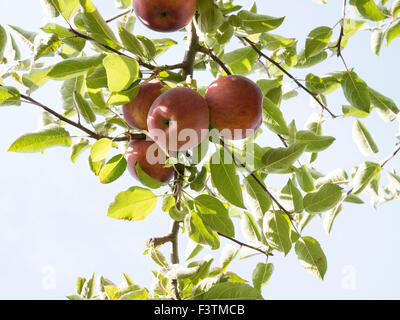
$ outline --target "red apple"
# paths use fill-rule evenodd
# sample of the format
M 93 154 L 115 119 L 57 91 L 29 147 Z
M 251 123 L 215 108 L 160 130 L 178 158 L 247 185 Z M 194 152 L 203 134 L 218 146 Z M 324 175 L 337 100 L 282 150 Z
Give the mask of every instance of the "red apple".
M 176 31 L 184 27 L 190 23 L 195 13 L 197 4 L 197 0 L 134 0 L 134 9 L 137 16 L 146 26 L 153 30 L 161 32 L 169 32 Z
M 168 150 L 175 151 L 184 151 L 192 148 L 198 145 L 207 136 L 209 124 L 209 112 L 207 104 L 204 98 L 197 92 L 189 88 L 179 87 L 170 90 L 164 93 L 157 98 L 152 105 L 148 114 L 148 121 L 147 121 L 149 133 L 152 139 L 162 147 Z
M 219 130 L 222 137 L 229 139 L 243 139 L 250 135 L 258 129 L 262 122 L 262 114 L 263 110 L 262 106 L 263 96 L 261 89 L 253 81 L 242 76 L 226 76 L 218 79 L 212 83 L 206 91 L 205 98 L 210 110 L 211 126 Z
M 123 114 L 124 118 L 129 125 L 134 128 L 142 130 L 147 130 L 147 118 L 148 112 L 152 104 L 157 97 L 161 95 L 161 90 L 163 85 L 160 81 L 156 80 L 151 80 L 151 81 L 142 83 L 139 88 L 139 92 L 137 96 L 130 102 L 123 106 Z
M 166 155 L 159 147 L 159 146 L 152 141 L 144 140 L 134 140 L 129 146 L 126 153 L 127 165 L 129 171 L 133 177 L 139 180 L 136 168 L 136 162 L 140 167 L 147 175 L 156 180 L 160 182 L 166 182 L 172 179 L 174 175 L 174 167 L 165 167 L 165 163 L 167 159 Z

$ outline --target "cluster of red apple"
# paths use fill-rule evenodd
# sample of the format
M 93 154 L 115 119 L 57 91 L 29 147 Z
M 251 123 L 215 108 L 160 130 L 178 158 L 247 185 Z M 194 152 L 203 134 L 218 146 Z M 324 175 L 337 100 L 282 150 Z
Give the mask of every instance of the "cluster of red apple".
M 166 84 L 158 80 L 145 81 L 140 85 L 138 95 L 129 103 L 123 106 L 123 112 L 125 120 L 131 127 L 141 130 L 147 130 L 153 141 L 145 140 L 135 140 L 129 145 L 126 155 L 129 171 L 137 179 L 136 163 L 150 177 L 161 182 L 169 181 L 173 177 L 174 167 L 165 167 L 165 161 L 154 161 L 154 159 L 166 159 L 165 153 L 159 146 L 168 151 L 184 151 L 196 147 L 207 137 L 210 126 L 218 130 L 219 135 L 227 139 L 243 139 L 256 131 L 262 123 L 262 105 L 263 95 L 260 89 L 253 81 L 241 76 L 224 76 L 213 82 L 208 88 L 204 97 L 194 90 L 186 87 L 178 87 L 165 91 Z M 171 1 L 167 0 L 134 0 L 134 7 L 136 14 L 144 24 L 154 30 L 161 31 L 175 31 L 187 25 L 193 17 L 196 9 L 196 0 Z

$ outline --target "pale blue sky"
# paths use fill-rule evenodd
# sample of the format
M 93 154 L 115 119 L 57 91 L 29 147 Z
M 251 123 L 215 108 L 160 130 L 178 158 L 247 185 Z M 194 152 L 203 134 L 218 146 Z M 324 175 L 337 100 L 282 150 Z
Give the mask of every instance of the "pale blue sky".
M 0 166 L 2 170 L 0 199 L 2 206 L 0 213 L 0 282 L 2 286 L 0 298 L 62 299 L 75 291 L 75 281 L 78 276 L 87 276 L 93 271 L 119 283 L 122 272 L 128 273 L 137 284 L 150 287 L 152 282 L 151 270 L 156 270 L 157 266 L 143 255 L 145 241 L 150 237 L 165 234 L 169 227 L 169 218 L 158 209 L 142 222 L 127 222 L 110 219 L 106 215 L 107 207 L 117 193 L 137 183 L 127 173 L 115 183 L 103 186 L 89 170 L 86 153 L 73 165 L 69 159 L 69 150 L 62 148 L 50 149 L 44 155 L 7 153 L 8 146 L 20 135 L 36 129 L 41 110 L 33 106 L 24 105 L 18 108 L 8 107 L 0 109 Z M 400 235 L 398 231 L 400 206 L 398 202 L 383 205 L 376 213 L 369 207 L 369 197 L 364 197 L 365 205 L 347 205 L 336 220 L 331 236 L 326 235 L 322 226 L 322 219 L 316 218 L 303 233 L 319 240 L 328 258 L 328 269 L 325 281 L 321 281 L 308 274 L 299 263 L 293 251 L 285 259 L 279 252 L 269 260 L 276 266 L 270 282 L 263 290 L 265 299 L 347 299 L 400 298 L 400 276 L 398 272 L 400 264 L 398 246 Z M 389 48 L 383 48 L 379 58 L 370 51 L 369 32 L 362 32 L 351 40 L 344 53 L 346 60 L 370 86 L 400 103 L 398 59 L 400 40 L 395 40 Z M 301 47 L 308 32 L 317 26 L 333 26 L 340 18 L 342 1 L 333 0 L 327 5 L 319 5 L 311 0 L 258 0 L 259 11 L 272 16 L 287 16 L 284 24 L 275 32 L 285 36 L 299 38 Z M 338 139 L 329 150 L 322 152 L 315 166 L 324 173 L 342 167 L 348 170 L 365 160 L 351 140 L 351 129 L 354 119 L 328 121 L 324 128 L 325 134 L 334 136 Z M 46 23 L 38 0 L 0 0 L 0 23 L 4 26 L 10 24 L 34 31 Z M 373 132 L 380 149 L 379 158 L 383 159 L 394 149 L 399 122 L 385 123 L 374 113 L 363 122 Z M 297 98 L 284 102 L 282 109 L 288 122 L 295 118 L 300 129 L 313 111 L 309 106 L 309 97 L 302 93 Z M 48 85 L 34 93 L 34 98 L 60 111 L 61 105 L 57 83 Z M 260 256 L 245 260 L 236 260 L 229 269 L 251 281 L 251 273 L 256 264 L 264 259 Z M 344 68 L 338 59 L 332 58 L 309 71 L 319 75 Z M 103 15 L 109 17 L 117 12 L 111 0 L 93 0 Z M 344 101 L 342 91 L 338 91 L 328 98 L 330 108 L 339 114 Z M 163 60 L 169 63 L 181 60 L 183 46 L 179 46 L 169 52 Z M 172 37 L 182 41 L 183 34 L 177 33 L 169 35 L 150 33 L 138 23 L 137 32 L 155 37 Z M 267 133 L 258 142 L 264 146 L 279 146 L 279 140 Z M 272 187 L 281 187 L 286 181 L 275 177 L 268 180 Z M 200 85 L 207 85 L 213 79 L 201 73 L 197 77 Z M 385 169 L 400 168 L 400 158 L 395 158 Z M 292 70 L 298 78 L 305 78 L 305 73 L 301 70 Z M 181 257 L 187 244 L 181 240 Z M 219 251 L 212 253 L 219 263 Z M 198 258 L 211 252 L 205 249 Z M 349 290 L 349 278 L 355 286 Z M 241 237 L 239 227 L 236 234 Z M 237 3 L 251 3 L 238 0 Z

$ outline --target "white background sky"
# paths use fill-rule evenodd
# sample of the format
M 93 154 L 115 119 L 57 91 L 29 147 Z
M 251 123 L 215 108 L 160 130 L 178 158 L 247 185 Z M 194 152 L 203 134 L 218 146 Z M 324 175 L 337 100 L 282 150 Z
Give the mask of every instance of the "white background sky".
M 0 299 L 62 299 L 67 295 L 75 293 L 75 284 L 77 276 L 87 276 L 93 271 L 119 284 L 122 272 L 128 273 L 137 284 L 151 287 L 152 277 L 150 270 L 156 270 L 157 266 L 143 255 L 145 241 L 150 237 L 165 234 L 169 228 L 169 218 L 158 209 L 142 222 L 127 222 L 110 219 L 106 215 L 108 205 L 119 192 L 137 183 L 127 173 L 115 183 L 103 186 L 89 170 L 86 153 L 73 165 L 69 159 L 69 150 L 62 148 L 48 150 L 45 155 L 6 153 L 7 148 L 20 134 L 36 130 L 41 111 L 34 106 L 24 105 L 20 107 L 6 107 L 0 109 L 0 262 Z M 265 299 L 345 299 L 400 298 L 399 254 L 398 247 L 399 240 L 400 206 L 398 202 L 383 205 L 376 213 L 368 206 L 369 198 L 364 196 L 365 206 L 347 204 L 335 222 L 331 236 L 325 235 L 321 219 L 317 217 L 303 233 L 319 240 L 328 258 L 328 269 L 325 281 L 321 281 L 308 274 L 299 263 L 293 251 L 285 258 L 279 252 L 269 260 L 276 266 L 270 282 L 263 290 Z M 362 32 L 351 40 L 344 53 L 346 60 L 371 87 L 392 98 L 400 105 L 398 54 L 400 49 L 400 40 L 395 40 L 389 48 L 383 48 L 379 58 L 370 51 L 369 32 Z M 315 27 L 324 25 L 333 26 L 340 18 L 342 1 L 333 0 L 327 5 L 319 5 L 310 0 L 286 0 L 280 1 L 258 0 L 259 12 L 274 16 L 287 16 L 284 24 L 275 33 L 300 39 L 299 48 L 303 45 L 306 35 Z M 338 139 L 330 149 L 321 153 L 315 166 L 324 173 L 342 167 L 348 170 L 365 160 L 351 140 L 351 127 L 354 119 L 327 121 L 323 132 Z M 38 0 L 0 0 L 0 24 L 6 26 L 12 24 L 34 32 L 46 22 Z M 374 112 L 364 123 L 373 133 L 381 151 L 377 158 L 383 159 L 394 150 L 398 122 L 385 123 Z M 284 102 L 282 108 L 287 121 L 296 120 L 298 128 L 302 128 L 309 115 L 316 110 L 309 108 L 309 97 L 301 93 L 297 98 Z M 182 43 L 166 55 L 163 62 L 174 63 L 180 61 L 183 54 L 182 33 L 158 34 L 150 32 L 138 23 L 136 31 L 154 38 L 173 37 Z M 61 112 L 58 83 L 48 85 L 34 93 L 34 98 Z M 259 256 L 246 260 L 236 260 L 229 269 L 249 280 L 256 264 L 265 260 Z M 334 57 L 309 71 L 319 75 L 343 68 L 339 60 Z M 93 0 L 105 18 L 117 13 L 111 0 Z M 339 114 L 345 98 L 339 89 L 334 95 L 328 97 L 329 107 Z M 279 146 L 279 140 L 266 133 L 257 141 L 263 146 Z M 286 180 L 273 178 L 266 181 L 273 187 L 282 187 Z M 212 79 L 201 73 L 197 78 L 201 86 L 209 84 Z M 400 157 L 393 160 L 385 169 L 400 168 Z M 300 79 L 306 75 L 300 70 L 291 70 Z M 181 241 L 181 257 L 184 253 L 186 242 Z M 212 253 L 219 264 L 219 251 Z M 236 1 L 248 6 L 251 1 Z M 211 252 L 205 249 L 198 258 Z M 236 230 L 240 239 L 240 228 Z M 222 246 L 228 243 L 222 240 Z

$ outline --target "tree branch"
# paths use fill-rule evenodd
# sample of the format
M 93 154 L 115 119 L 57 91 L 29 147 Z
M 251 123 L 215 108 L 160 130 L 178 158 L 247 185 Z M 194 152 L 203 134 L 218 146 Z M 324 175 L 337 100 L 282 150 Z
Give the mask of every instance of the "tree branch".
M 107 138 L 117 142 L 124 141 L 128 141 L 134 139 L 145 139 L 147 135 L 139 133 L 135 134 L 128 132 L 126 132 L 124 137 L 115 138 L 101 135 L 91 130 L 79 123 L 77 123 L 62 115 L 32 98 L 24 94 L 20 94 L 21 98 L 23 98 L 28 103 L 38 106 L 44 110 L 51 114 L 60 120 L 73 126 L 79 129 L 87 134 L 92 138 L 98 140 L 103 138 Z
M 292 219 L 291 214 L 288 210 L 283 207 L 280 203 L 269 191 L 262 181 L 243 163 L 237 158 L 225 143 L 223 139 L 220 139 L 220 143 L 224 148 L 230 155 L 235 163 L 239 166 L 246 170 L 248 173 L 267 194 L 270 199 L 274 202 L 275 202 L 278 207 L 286 214 L 288 215 L 290 219 Z
M 386 158 L 380 165 L 382 168 L 391 160 L 400 152 L 400 144 L 393 152 L 393 153 Z
M 198 51 L 203 53 L 207 55 L 223 69 L 227 75 L 231 75 L 232 74 L 228 67 L 225 64 L 219 57 L 214 54 L 212 49 L 207 48 L 203 46 L 199 46 Z
M 188 44 L 182 64 L 182 70 L 183 72 L 182 77 L 184 81 L 189 76 L 193 76 L 195 59 L 199 46 L 199 40 L 193 21 L 188 28 L 188 38 L 187 42 Z M 173 220 L 170 233 L 163 237 L 149 239 L 149 244 L 154 247 L 171 241 L 171 264 L 179 264 L 179 257 L 178 238 L 180 222 Z M 185 168 L 183 164 L 175 164 L 174 183 L 174 191 L 175 205 L 179 211 L 181 208 L 181 195 L 183 187 Z M 179 284 L 177 279 L 173 279 L 170 284 L 173 297 L 176 300 L 180 300 Z
M 330 115 L 333 118 L 337 118 L 338 116 L 332 113 L 316 95 L 306 87 L 302 84 L 291 74 L 285 69 L 277 62 L 261 51 L 256 45 L 256 44 L 246 37 L 240 37 L 238 38 L 249 44 L 257 53 L 275 66 L 291 79 L 302 89 L 310 95 L 322 108 L 322 110 L 326 110 Z
M 337 57 L 340 57 L 341 55 L 341 48 L 342 42 L 344 35 L 344 26 L 346 15 L 347 0 L 343 0 L 343 13 L 341 21 L 341 28 L 337 45 L 334 47 L 337 48 Z
M 97 40 L 87 35 L 81 33 L 74 29 L 70 25 L 70 31 L 75 34 L 75 36 L 85 39 L 85 40 L 93 42 L 107 50 L 119 55 L 124 56 L 137 61 L 139 65 L 150 70 L 154 71 L 154 73 L 158 73 L 162 71 L 168 70 L 179 69 L 183 68 L 183 64 L 166 65 L 162 66 L 156 66 L 149 63 L 144 62 L 140 57 L 134 58 L 128 55 Z
M 218 235 L 227 239 L 238 244 L 243 247 L 246 247 L 259 252 L 267 256 L 273 256 L 273 254 L 267 251 L 265 251 L 261 249 L 247 244 L 236 239 L 225 235 L 219 232 L 218 231 Z
M 127 14 L 132 14 L 133 10 L 133 7 L 129 8 L 122 12 L 104 21 L 107 23 L 109 23 Z

